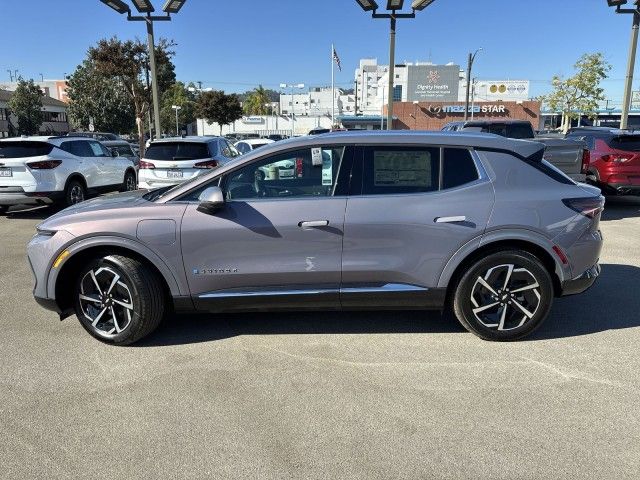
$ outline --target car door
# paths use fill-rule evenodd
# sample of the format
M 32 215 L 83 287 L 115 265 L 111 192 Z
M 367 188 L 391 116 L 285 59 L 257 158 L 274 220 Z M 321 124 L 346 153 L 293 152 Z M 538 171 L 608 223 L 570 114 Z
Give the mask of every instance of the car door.
M 439 277 L 448 261 L 459 248 L 471 241 L 478 242 L 486 227 L 494 202 L 493 187 L 471 149 L 461 148 L 443 148 L 436 146 L 380 146 L 364 147 L 355 162 L 351 188 L 354 194 L 349 197 L 346 210 L 342 269 L 341 302 L 343 307 L 361 307 L 370 305 L 372 300 L 396 307 L 426 307 L 442 304 L 444 291 L 437 288 Z M 355 186 L 359 185 L 359 196 Z
M 94 188 L 99 185 L 100 178 L 98 167 L 98 161 L 89 145 L 87 140 L 81 139 L 83 140 L 72 140 L 62 142 L 60 148 L 74 155 L 77 160 L 75 171 L 84 177 L 88 188 Z
M 124 179 L 125 164 L 130 162 L 124 158 L 113 157 L 111 151 L 97 141 L 91 139 L 88 143 L 94 155 L 98 172 L 97 186 L 108 186 L 122 183 Z
M 197 309 L 213 311 L 238 308 L 245 309 L 284 308 L 338 308 L 344 216 L 351 157 L 351 148 L 339 147 L 307 147 L 268 156 L 239 167 L 223 176 L 220 184 L 226 199 L 225 207 L 213 215 L 198 211 L 197 196 L 206 186 L 193 193 L 183 219 L 181 231 L 184 264 L 192 296 Z M 280 179 L 277 165 L 286 160 L 296 165 L 296 175 Z M 270 175 L 262 176 L 265 166 Z

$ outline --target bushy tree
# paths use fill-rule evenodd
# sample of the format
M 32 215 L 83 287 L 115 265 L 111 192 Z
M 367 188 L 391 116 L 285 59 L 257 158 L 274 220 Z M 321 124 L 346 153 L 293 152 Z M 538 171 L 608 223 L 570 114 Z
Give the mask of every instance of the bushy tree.
M 12 114 L 17 117 L 18 127 L 18 135 L 33 135 L 38 133 L 44 119 L 42 108 L 42 97 L 44 96 L 42 92 L 32 79 L 27 81 L 20 77 L 16 89 L 13 93 L 8 103 L 8 107 Z
M 147 46 L 137 39 L 125 41 L 113 37 L 109 39 L 104 39 L 99 41 L 96 47 L 89 48 L 88 59 L 95 64 L 98 73 L 118 82 L 127 94 L 132 104 L 139 136 L 141 153 L 144 151 L 144 121 L 151 104 L 151 89 L 147 85 L 149 60 Z M 172 48 L 175 44 L 162 38 L 155 47 L 156 66 L 158 74 L 157 79 L 160 95 L 167 88 L 175 82 L 174 65 L 170 62 L 174 54 Z
M 242 107 L 236 94 L 226 94 L 222 91 L 214 91 L 204 92 L 199 95 L 196 102 L 195 112 L 197 117 L 205 119 L 210 124 L 214 122 L 218 123 L 220 127 L 220 133 L 222 133 L 222 127 L 241 118 L 243 113 Z
M 96 130 L 120 133 L 129 133 L 135 129 L 135 112 L 131 101 L 124 87 L 117 78 L 108 77 L 100 74 L 97 70 L 94 62 L 86 59 L 68 79 L 67 94 L 70 100 L 68 111 L 69 118 L 74 128 L 87 130 L 92 117 Z
M 562 113 L 561 127 L 563 132 L 567 132 L 573 119 L 578 118 L 580 112 L 585 113 L 590 117 L 595 117 L 599 102 L 604 101 L 604 90 L 600 85 L 601 81 L 606 78 L 611 66 L 604 58 L 602 53 L 583 54 L 574 65 L 576 72 L 573 76 L 565 79 L 558 75 L 554 76 L 551 82 L 553 91 L 547 95 L 541 96 L 540 100 L 547 104 L 551 109 Z
M 271 102 L 267 90 L 262 87 L 260 84 L 256 89 L 253 90 L 243 102 L 243 111 L 249 115 L 266 115 L 270 113 L 269 103 Z
M 161 124 L 164 132 L 174 132 L 176 123 L 175 110 L 171 107 L 174 105 L 182 107 L 178 111 L 178 118 L 179 130 L 181 130 L 187 125 L 195 121 L 195 96 L 183 82 L 176 82 L 163 93 L 161 105 Z

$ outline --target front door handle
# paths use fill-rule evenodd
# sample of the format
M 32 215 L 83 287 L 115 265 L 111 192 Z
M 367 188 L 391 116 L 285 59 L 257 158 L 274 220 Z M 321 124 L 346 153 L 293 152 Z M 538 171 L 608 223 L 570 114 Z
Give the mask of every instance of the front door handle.
M 329 225 L 329 221 L 327 220 L 317 220 L 315 221 L 302 221 L 298 222 L 298 226 L 302 228 L 324 227 Z
M 435 223 L 448 223 L 465 222 L 466 220 L 466 216 L 447 216 L 443 217 L 436 217 L 434 220 Z

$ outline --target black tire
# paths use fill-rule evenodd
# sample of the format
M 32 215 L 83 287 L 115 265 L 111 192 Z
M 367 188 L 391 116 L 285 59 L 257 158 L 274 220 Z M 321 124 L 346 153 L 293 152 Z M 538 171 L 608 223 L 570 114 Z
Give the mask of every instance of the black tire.
M 453 310 L 460 323 L 468 330 L 484 340 L 499 341 L 517 340 L 531 333 L 541 325 L 548 315 L 553 301 L 554 291 L 551 276 L 540 260 L 529 252 L 518 250 L 509 250 L 491 253 L 473 263 L 458 280 L 453 296 Z M 506 278 L 510 281 L 504 289 Z
M 129 170 L 125 174 L 123 184 L 120 191 L 123 192 L 132 191 L 137 189 L 137 179 L 135 173 Z
M 82 181 L 75 179 L 70 179 L 65 187 L 64 196 L 64 201 L 66 206 L 71 206 L 81 202 L 86 199 L 86 189 Z
M 157 328 L 163 319 L 165 308 L 164 290 L 158 275 L 148 266 L 135 259 L 118 255 L 110 255 L 92 261 L 80 272 L 74 293 L 76 314 L 82 326 L 94 337 L 106 343 L 117 345 L 129 345 L 147 336 Z M 94 327 L 94 320 L 103 313 Z M 113 282 L 116 274 L 121 278 Z M 112 320 L 115 313 L 116 321 Z M 91 276 L 92 271 L 96 281 Z M 115 285 L 109 290 L 111 284 Z M 81 299 L 81 293 L 85 298 Z
M 4 205 L 0 205 L 0 215 L 2 214 L 6 214 L 8 212 L 9 206 Z

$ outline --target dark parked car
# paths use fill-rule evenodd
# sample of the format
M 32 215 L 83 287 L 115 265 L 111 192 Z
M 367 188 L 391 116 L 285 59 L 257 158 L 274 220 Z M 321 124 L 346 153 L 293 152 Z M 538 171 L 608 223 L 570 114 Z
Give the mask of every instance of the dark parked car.
M 627 195 L 640 195 L 640 132 L 636 132 L 602 127 L 577 127 L 569 130 L 566 139 L 579 139 L 585 141 L 590 152 L 590 163 L 587 173 L 589 181 L 603 189 L 604 193 Z
M 36 280 L 34 294 L 39 303 L 65 317 L 75 312 L 85 330 L 99 339 L 116 344 L 130 344 L 150 333 L 169 310 L 214 312 L 316 309 L 452 309 L 464 327 L 484 339 L 513 340 L 531 333 L 546 319 L 555 296 L 584 292 L 601 272 L 598 265 L 602 242 L 598 224 L 604 200 L 597 188 L 574 182 L 542 159 L 543 145 L 484 135 L 409 132 L 367 133 L 344 132 L 316 137 L 303 137 L 268 145 L 178 186 L 111 196 L 83 203 L 59 213 L 42 222 L 28 246 L 28 257 Z M 278 176 L 277 167 L 288 160 L 294 175 Z M 275 175 L 260 176 L 265 169 Z

